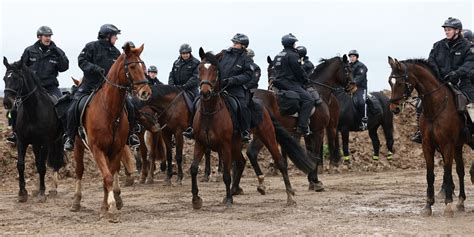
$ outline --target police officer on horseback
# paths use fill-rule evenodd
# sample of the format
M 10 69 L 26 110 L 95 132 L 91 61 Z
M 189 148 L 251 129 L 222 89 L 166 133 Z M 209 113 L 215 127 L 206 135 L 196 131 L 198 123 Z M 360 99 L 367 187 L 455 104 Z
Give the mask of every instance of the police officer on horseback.
M 314 100 L 312 96 L 305 88 L 305 86 L 309 81 L 308 77 L 300 62 L 300 56 L 295 46 L 295 44 L 298 40 L 292 33 L 282 36 L 281 42 L 284 48 L 280 53 L 276 55 L 274 59 L 275 75 L 275 79 L 272 85 L 281 90 L 290 90 L 298 93 L 300 97 L 300 105 L 301 103 L 296 133 L 306 136 L 310 134 L 309 125 L 309 120 L 314 103 Z
M 303 68 L 308 76 L 309 77 L 312 73 L 314 69 L 315 68 L 313 63 L 310 61 L 308 56 L 307 55 L 307 51 L 306 47 L 302 46 L 299 46 L 296 48 L 300 57 L 301 65 L 302 63 Z
M 474 44 L 474 39 L 473 32 L 469 29 L 463 29 L 462 32 L 463 37 L 470 42 L 472 43 L 470 44 Z
M 163 85 L 163 83 L 159 81 L 158 76 L 157 78 L 158 72 L 158 70 L 156 66 L 152 65 L 150 65 L 147 70 L 147 74 L 146 77 L 148 81 L 149 84 L 153 86 L 159 85 Z
M 104 79 L 114 62 L 120 55 L 120 51 L 114 46 L 118 38 L 117 35 L 120 34 L 120 30 L 115 26 L 111 24 L 105 24 L 100 27 L 98 34 L 98 40 L 88 43 L 81 52 L 78 57 L 78 64 L 84 73 L 84 77 L 75 94 L 74 93 L 73 101 L 69 107 L 67 114 L 67 126 L 66 133 L 65 150 L 72 151 L 78 125 L 79 113 L 77 110 L 78 103 L 83 96 L 89 95 L 103 83 Z M 134 140 L 129 138 L 130 145 L 137 145 L 132 143 L 139 139 L 136 136 Z
M 53 33 L 51 28 L 47 26 L 40 26 L 37 31 L 37 41 L 32 45 L 25 49 L 20 59 L 22 63 L 31 69 L 38 78 L 43 88 L 45 88 L 50 95 L 60 98 L 62 94 L 58 87 L 59 87 L 59 83 L 57 79 L 58 73 L 68 70 L 69 66 L 69 61 L 65 54 L 51 39 Z M 6 140 L 16 143 L 16 135 L 14 131 Z M 13 113 L 17 113 L 14 110 Z
M 358 120 L 360 121 L 359 130 L 363 131 L 367 129 L 367 110 L 365 101 L 367 97 L 367 73 L 368 69 L 362 62 L 358 60 L 359 58 L 359 54 L 357 50 L 350 50 L 348 54 L 350 59 L 350 64 L 352 71 L 352 77 L 357 86 L 357 90 L 354 95 L 355 102 L 356 108 L 358 112 Z
M 258 84 L 261 74 L 261 70 L 259 66 L 255 63 L 253 59 L 255 55 L 254 51 L 252 49 L 248 48 L 247 49 L 247 55 L 252 61 L 251 65 L 250 65 L 253 72 L 251 81 L 245 84 L 245 87 L 253 92 L 253 90 L 257 89 L 258 88 Z
M 474 101 L 474 85 L 472 79 L 474 76 L 474 47 L 468 40 L 464 38 L 461 32 L 462 30 L 462 22 L 456 18 L 449 17 L 442 26 L 445 32 L 446 38 L 434 43 L 433 47 L 430 52 L 428 60 L 434 67 L 437 71 L 439 78 L 443 83 L 448 81 L 453 85 L 461 90 L 471 103 Z M 418 130 L 411 139 L 416 142 L 421 143 L 421 133 L 418 126 Z M 422 111 L 421 107 L 421 103 L 419 103 L 419 109 L 417 109 L 417 121 L 419 116 Z

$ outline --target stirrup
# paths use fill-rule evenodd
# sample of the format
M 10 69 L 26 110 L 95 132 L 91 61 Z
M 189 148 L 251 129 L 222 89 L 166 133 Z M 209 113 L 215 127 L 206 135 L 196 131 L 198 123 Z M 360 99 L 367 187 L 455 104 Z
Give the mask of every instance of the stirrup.
M 131 134 L 128 139 L 128 145 L 133 148 L 138 147 L 140 145 L 140 141 L 138 136 L 135 134 Z
M 241 134 L 242 142 L 245 143 L 249 143 L 250 139 L 251 141 L 250 134 L 247 130 L 243 131 Z
M 66 137 L 66 140 L 64 144 L 64 150 L 67 151 L 73 151 L 74 149 L 74 139 L 70 138 L 71 137 Z
M 194 135 L 193 133 L 193 129 L 192 127 L 188 127 L 185 131 L 182 132 L 183 136 L 184 136 L 189 139 L 193 139 Z

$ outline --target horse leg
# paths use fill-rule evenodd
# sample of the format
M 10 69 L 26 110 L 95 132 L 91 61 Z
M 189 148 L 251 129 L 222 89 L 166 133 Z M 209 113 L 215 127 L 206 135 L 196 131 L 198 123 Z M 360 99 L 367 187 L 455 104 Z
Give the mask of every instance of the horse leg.
M 80 204 L 82 196 L 82 180 L 84 169 L 84 163 L 83 159 L 84 155 L 84 146 L 82 142 L 79 138 L 76 138 L 75 145 L 74 153 L 73 156 L 76 163 L 75 171 L 76 175 L 76 180 L 75 189 L 74 200 L 72 206 L 70 210 L 74 212 L 76 212 L 80 210 Z
M 382 126 L 385 138 L 388 151 L 387 158 L 388 160 L 392 160 L 394 151 L 393 148 L 394 143 L 393 130 L 393 120 L 388 120 L 390 121 L 385 122 Z
M 344 128 L 340 131 L 341 133 L 343 149 L 343 156 L 344 162 L 350 163 L 349 144 L 349 130 L 348 128 Z
M 198 192 L 199 192 L 197 182 L 197 177 L 199 166 L 199 164 L 206 149 L 200 143 L 196 142 L 194 148 L 194 158 L 190 168 L 190 170 L 192 181 L 192 196 L 193 194 L 192 200 L 193 208 L 196 209 L 200 209 L 202 206 L 202 199 L 199 197 Z
M 141 171 L 139 183 L 142 184 L 144 184 L 148 175 L 148 168 L 149 164 L 148 159 L 148 150 L 146 144 L 142 143 L 141 143 L 139 147 L 139 152 L 138 150 L 137 154 L 140 154 L 141 164 Z M 145 143 L 148 142 L 148 139 L 143 139 Z
M 114 164 L 115 160 L 108 160 L 103 151 L 93 146 L 91 149 L 94 158 L 103 178 L 103 183 L 104 197 L 103 202 L 101 208 L 101 216 L 103 217 L 107 215 L 110 217 L 109 220 L 113 221 L 115 213 L 115 209 L 116 203 L 113 192 L 113 174 L 109 168 L 109 163 L 111 167 L 116 165 Z M 118 160 L 119 163 L 119 159 Z
M 456 165 L 456 171 L 458 175 L 459 183 L 459 189 L 460 187 L 459 193 L 459 197 L 458 202 L 456 206 L 458 211 L 464 211 L 464 202 L 466 198 L 464 184 L 464 175 L 465 177 L 464 162 L 462 156 L 462 146 L 457 148 L 456 149 L 455 153 Z
M 205 168 L 204 175 L 201 179 L 201 182 L 209 182 L 211 173 L 211 163 L 210 150 L 206 151 L 204 157 L 205 155 Z
M 27 144 L 23 144 L 18 138 L 17 147 L 18 158 L 17 161 L 17 168 L 19 176 L 19 186 L 18 201 L 21 202 L 26 202 L 28 198 L 28 193 L 25 187 L 25 178 L 24 174 L 25 166 L 25 156 L 27 148 Z
M 218 151 L 219 156 L 222 160 L 223 164 L 223 180 L 225 184 L 226 188 L 226 197 L 224 198 L 224 202 L 227 208 L 233 207 L 232 206 L 233 200 L 230 186 L 231 184 L 231 179 L 232 159 L 231 144 L 227 144 L 229 145 L 222 146 L 219 152 Z M 235 139 L 239 139 L 241 138 L 237 138 Z
M 427 185 L 427 197 L 426 204 L 423 211 L 423 215 L 427 216 L 431 216 L 432 215 L 432 211 L 431 207 L 434 203 L 435 202 L 434 191 L 434 183 L 435 179 L 434 168 L 434 152 L 435 152 L 434 148 L 431 144 L 431 141 L 428 139 L 423 139 L 423 146 L 422 144 L 424 158 L 425 158 L 427 174 L 426 173 Z
M 327 128 L 326 129 L 326 133 L 330 158 L 331 163 L 335 166 L 338 167 L 341 159 L 339 147 L 339 140 L 337 134 L 337 119 L 333 119 L 331 118 L 330 122 Z
M 33 149 L 34 151 L 36 146 L 37 148 L 35 149 L 39 149 L 39 154 L 35 152 L 36 162 L 36 166 L 39 176 L 39 187 L 38 192 L 36 196 L 36 201 L 41 203 L 46 201 L 46 197 L 45 192 L 46 189 L 45 184 L 46 164 L 47 157 L 48 153 L 48 146 L 46 145 L 39 145 L 35 146 L 34 144 Z
M 177 185 L 182 185 L 182 180 L 184 176 L 183 174 L 182 163 L 182 158 L 183 146 L 184 140 L 182 135 L 180 131 L 179 135 L 176 135 L 175 133 L 176 151 L 176 159 L 178 172 L 177 173 L 177 181 L 176 179 Z
M 168 135 L 164 136 L 166 149 L 167 165 L 167 174 L 165 180 L 165 186 L 171 186 L 171 178 L 173 173 L 172 160 L 172 149 L 171 136 L 173 135 L 166 134 Z
M 258 179 L 258 183 L 257 190 L 261 195 L 265 195 L 266 189 L 265 185 L 264 184 L 264 175 L 260 168 L 260 167 L 257 161 L 259 152 L 263 148 L 263 144 L 259 138 L 254 138 L 249 145 L 247 149 L 246 154 L 255 172 Z
M 444 215 L 448 217 L 453 217 L 454 213 L 452 209 L 453 195 L 453 188 L 452 167 L 454 155 L 454 148 L 451 144 L 445 149 L 444 149 L 446 153 L 442 152 L 447 155 L 443 157 L 447 158 L 445 159 L 444 160 L 444 169 L 443 182 L 445 185 L 446 196 L 445 197 L 445 204 L 446 206 L 444 211 Z
M 371 139 L 372 143 L 373 149 L 374 150 L 372 159 L 375 160 L 379 160 L 380 145 L 380 141 L 377 132 L 379 126 L 374 126 L 376 127 L 370 127 L 369 130 L 369 135 Z
M 243 190 L 240 186 L 240 182 L 245 165 L 246 161 L 241 152 L 240 145 L 239 143 L 239 145 L 235 145 L 232 149 L 233 149 L 232 154 L 234 162 L 233 169 L 233 180 L 232 185 L 231 192 L 233 196 L 237 195 L 241 195 L 243 194 Z
M 120 195 L 121 194 L 119 177 L 120 163 L 121 162 L 112 161 L 110 164 L 110 171 L 112 175 L 113 173 L 113 191 L 115 202 L 115 207 L 120 211 L 123 206 L 123 202 Z M 124 146 L 124 147 L 121 153 L 121 158 L 129 152 L 128 147 L 129 146 Z
M 125 146 L 122 151 L 120 156 L 120 160 L 124 166 L 126 178 L 125 181 L 124 186 L 132 186 L 134 183 L 134 179 L 132 176 L 132 172 L 137 169 L 134 162 L 135 161 L 134 156 L 130 148 L 131 147 Z M 120 167 L 119 166 L 117 173 L 118 171 L 119 173 Z
M 471 167 L 469 172 L 470 174 L 471 179 L 471 183 L 474 184 L 474 159 L 471 163 Z
M 308 190 L 312 191 L 313 190 L 317 192 L 320 192 L 324 190 L 324 188 L 323 184 L 318 178 L 318 166 L 320 165 L 322 166 L 323 159 L 322 158 L 322 148 L 324 136 L 323 131 L 316 131 L 312 133 L 314 134 L 313 135 L 310 139 L 309 137 L 305 139 L 305 143 L 307 144 L 307 149 L 315 155 L 318 160 L 314 171 L 309 172 L 307 176 L 309 184 Z M 333 164 L 331 164 L 331 166 L 336 166 Z

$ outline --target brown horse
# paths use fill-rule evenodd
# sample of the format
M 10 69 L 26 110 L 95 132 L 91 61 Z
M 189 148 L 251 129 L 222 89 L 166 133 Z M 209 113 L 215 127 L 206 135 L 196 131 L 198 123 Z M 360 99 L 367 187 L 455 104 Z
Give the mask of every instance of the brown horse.
M 199 164 L 205 152 L 210 149 L 218 152 L 219 158 L 223 163 L 223 179 L 226 186 L 226 196 L 224 201 L 228 207 L 232 205 L 233 200 L 232 196 L 241 193 L 242 189 L 239 186 L 240 180 L 245 164 L 245 160 L 241 152 L 242 146 L 240 132 L 235 132 L 230 112 L 224 100 L 226 95 L 225 88 L 220 87 L 218 59 L 220 55 L 214 56 L 211 52 L 205 53 L 201 47 L 199 53 L 202 62 L 198 65 L 201 94 L 201 99 L 195 116 L 193 122 L 194 135 L 196 140 L 194 150 L 194 159 L 190 168 L 192 179 L 193 208 L 198 209 L 202 207 L 202 199 L 198 196 L 197 176 Z M 270 116 L 267 110 L 263 109 L 263 119 L 252 132 L 264 143 L 270 152 L 283 177 L 286 188 L 287 196 L 287 202 L 290 206 L 296 202 L 293 199 L 294 193 L 289 180 L 286 161 L 282 157 L 278 150 L 277 139 L 283 150 L 288 152 L 296 166 L 306 172 L 314 171 L 315 165 L 311 159 L 305 155 L 303 150 L 299 147 L 297 142 L 274 120 Z M 231 181 L 230 170 L 233 165 L 233 178 L 232 188 L 230 187 Z M 282 133 L 286 133 L 285 137 Z
M 339 145 L 336 135 L 339 116 L 339 105 L 333 93 L 336 90 L 344 90 L 349 91 L 354 89 L 354 85 L 352 82 L 350 67 L 346 55 L 342 57 L 336 57 L 326 60 L 322 60 L 322 63 L 317 66 L 314 73 L 310 76 L 311 80 L 311 85 L 314 89 L 318 90 L 323 100 L 322 104 L 316 107 L 314 112 L 310 118 L 310 130 L 313 133 L 305 138 L 306 149 L 319 158 L 322 158 L 322 147 L 324 135 L 324 130 L 326 129 L 327 136 L 330 153 L 330 165 L 337 166 L 340 160 Z M 276 93 L 272 91 L 262 90 L 256 90 L 254 96 L 262 101 L 265 106 L 287 130 L 291 132 L 297 137 L 295 129 L 298 119 L 297 117 L 289 116 L 281 116 L 279 108 Z M 256 160 L 258 154 L 263 146 L 256 138 L 248 147 L 247 154 L 258 177 L 263 175 Z M 324 189 L 322 182 L 318 181 L 317 168 L 314 171 L 308 174 L 309 190 L 321 191 Z M 270 57 L 267 57 L 268 66 L 267 70 L 270 82 L 275 79 L 273 62 Z
M 105 80 L 88 105 L 82 119 L 86 135 L 84 143 L 77 136 L 75 143 L 74 158 L 76 162 L 76 189 L 73 204 L 71 210 L 76 211 L 80 210 L 81 192 L 81 184 L 84 167 L 83 159 L 85 146 L 90 150 L 103 177 L 104 189 L 104 197 L 101 210 L 101 214 L 109 214 L 112 222 L 116 220 L 115 216 L 116 208 L 120 210 L 123 205 L 120 195 L 120 191 L 117 172 L 120 168 L 120 161 L 122 157 L 131 155 L 126 145 L 127 136 L 129 129 L 128 120 L 124 110 L 126 91 L 135 91 L 140 99 L 145 100 L 149 98 L 151 91 L 144 76 L 144 64 L 140 57 L 144 47 L 132 48 L 127 44 L 122 55 L 120 55 L 112 66 Z
M 427 192 L 427 199 L 423 214 L 430 216 L 432 212 L 431 206 L 435 203 L 434 194 L 434 182 L 435 178 L 434 169 L 434 154 L 437 149 L 443 156 L 444 165 L 443 186 L 445 190 L 445 202 L 446 206 L 444 212 L 446 216 L 453 216 L 452 204 L 453 200 L 453 187 L 452 168 L 453 160 L 456 160 L 456 169 L 459 179 L 459 199 L 456 206 L 458 210 L 464 210 L 464 201 L 466 198 L 464 187 L 464 164 L 462 156 L 462 150 L 465 139 L 463 131 L 464 123 L 464 118 L 457 113 L 455 103 L 452 91 L 446 86 L 447 82 L 441 83 L 435 69 L 426 60 L 418 59 L 414 59 L 402 61 L 388 57 L 388 62 L 392 69 L 389 79 L 389 83 L 392 89 L 390 103 L 390 110 L 396 114 L 401 111 L 401 107 L 411 95 L 412 91 L 415 89 L 422 101 L 423 111 L 420 120 L 420 126 L 422 134 L 422 145 L 423 153 L 426 163 L 427 174 L 426 177 L 428 185 Z

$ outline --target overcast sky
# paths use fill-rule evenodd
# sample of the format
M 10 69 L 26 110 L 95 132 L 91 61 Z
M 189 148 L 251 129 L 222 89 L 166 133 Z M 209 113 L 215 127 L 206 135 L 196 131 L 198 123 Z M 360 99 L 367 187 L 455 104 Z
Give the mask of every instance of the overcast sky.
M 69 70 L 59 75 L 60 87 L 68 87 L 72 85 L 71 76 L 78 78 L 83 75 L 77 64 L 77 57 L 85 44 L 96 39 L 101 24 L 112 23 L 122 30 L 116 45 L 119 50 L 124 41 L 131 40 L 137 45 L 144 43 L 145 48 L 141 58 L 149 65 L 156 65 L 158 69 L 158 76 L 161 81 L 167 83 L 173 61 L 178 57 L 179 46 L 183 43 L 191 44 L 194 54 L 198 59 L 198 49 L 203 46 L 206 51 L 217 52 L 230 46 L 232 36 L 238 32 L 246 34 L 250 37 L 250 46 L 256 53 L 255 61 L 262 69 L 263 74 L 258 87 L 267 88 L 266 58 L 269 54 L 272 58 L 282 49 L 280 36 L 292 32 L 299 40 L 298 45 L 307 46 L 308 55 L 315 65 L 320 58 L 328 58 L 346 53 L 353 48 L 360 52 L 360 59 L 368 68 L 369 92 L 389 88 L 387 81 L 390 71 L 387 62 L 387 55 L 401 59 L 427 57 L 434 42 L 444 38 L 444 33 L 441 27 L 445 19 L 451 16 L 459 18 L 463 23 L 464 28 L 474 28 L 473 19 L 473 0 L 464 0 L 428 1 L 424 0 L 350 1 L 339 0 L 301 1 L 281 0 L 277 1 L 261 0 L 226 1 L 222 0 L 171 1 L 119 0 L 110 1 L 72 0 L 28 0 L 1 0 L 1 55 L 12 61 L 18 60 L 25 48 L 36 41 L 36 30 L 42 25 L 50 26 L 54 34 L 52 39 L 66 54 L 70 62 Z M 2 64 L 0 71 L 2 78 L 5 73 L 5 68 Z M 0 89 L 4 88 L 3 79 L 0 83 Z

